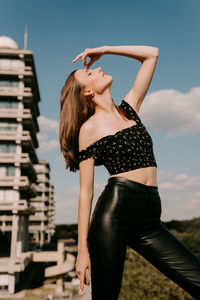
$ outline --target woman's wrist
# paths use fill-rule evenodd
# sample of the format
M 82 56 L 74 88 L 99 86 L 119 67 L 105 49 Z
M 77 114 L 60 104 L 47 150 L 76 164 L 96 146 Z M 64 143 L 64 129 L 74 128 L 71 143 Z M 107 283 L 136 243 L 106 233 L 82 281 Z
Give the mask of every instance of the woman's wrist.
M 83 246 L 79 246 L 78 244 L 78 248 L 77 246 L 78 250 L 79 253 L 84 253 L 88 252 L 88 248 L 87 245 Z
M 110 46 L 107 46 L 105 45 L 101 47 L 103 54 L 108 54 L 109 52 L 109 50 Z

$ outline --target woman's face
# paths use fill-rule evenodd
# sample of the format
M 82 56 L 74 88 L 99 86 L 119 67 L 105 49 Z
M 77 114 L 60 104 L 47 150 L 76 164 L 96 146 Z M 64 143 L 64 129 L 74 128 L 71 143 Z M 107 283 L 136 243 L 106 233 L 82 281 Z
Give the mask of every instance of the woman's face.
M 99 68 L 93 69 L 80 69 L 75 72 L 75 76 L 78 81 L 82 84 L 83 84 L 85 88 L 85 92 L 87 93 L 87 91 L 91 91 L 98 94 L 102 94 L 105 90 L 107 88 L 111 85 L 113 80 L 112 76 L 106 74 L 102 72 L 102 68 L 100 66 Z

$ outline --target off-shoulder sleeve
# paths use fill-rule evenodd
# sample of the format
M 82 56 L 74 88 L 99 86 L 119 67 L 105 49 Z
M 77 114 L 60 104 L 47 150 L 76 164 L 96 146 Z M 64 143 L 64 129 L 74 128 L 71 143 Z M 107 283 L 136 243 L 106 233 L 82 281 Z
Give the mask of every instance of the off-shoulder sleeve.
M 95 149 L 94 144 L 91 145 L 87 147 L 87 148 L 80 151 L 79 152 L 79 162 L 81 162 L 83 160 L 93 157 L 95 157 L 96 153 L 96 147 Z
M 82 161 L 93 157 L 95 160 L 95 165 L 100 165 L 102 164 L 101 157 L 104 147 L 106 144 L 108 140 L 108 136 L 106 136 L 98 140 L 92 144 L 87 147 L 87 148 L 80 151 L 79 150 L 78 158 L 78 162 L 80 163 Z
M 129 103 L 124 100 L 122 100 L 121 104 L 119 106 L 124 109 L 125 112 L 132 117 L 133 120 L 137 123 L 142 123 L 138 115 L 134 109 Z

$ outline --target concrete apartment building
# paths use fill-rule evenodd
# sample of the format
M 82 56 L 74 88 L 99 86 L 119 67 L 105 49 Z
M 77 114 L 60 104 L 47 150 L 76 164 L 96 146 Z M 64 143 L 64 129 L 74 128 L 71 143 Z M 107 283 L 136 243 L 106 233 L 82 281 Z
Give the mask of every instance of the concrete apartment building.
M 32 51 L 20 48 L 13 39 L 5 36 L 0 36 L 0 292 L 7 291 L 14 294 L 16 284 L 19 280 L 20 276 L 20 272 L 24 271 L 30 260 L 28 253 L 29 247 L 29 239 L 32 243 L 37 242 L 42 246 L 45 241 L 49 241 L 54 232 L 54 213 L 55 209 L 54 200 L 54 188 L 50 181 L 50 165 L 44 160 L 39 160 L 35 150 L 39 146 L 37 136 L 39 129 L 37 118 L 40 115 L 38 105 L 40 98 L 34 62 L 33 53 Z

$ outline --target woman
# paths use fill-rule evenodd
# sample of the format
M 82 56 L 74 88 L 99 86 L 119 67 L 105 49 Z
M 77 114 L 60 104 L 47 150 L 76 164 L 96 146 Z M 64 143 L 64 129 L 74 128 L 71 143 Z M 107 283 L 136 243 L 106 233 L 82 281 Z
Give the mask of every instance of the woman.
M 90 284 L 86 277 L 88 269 L 91 277 L 92 300 L 113 300 L 118 299 L 121 285 L 127 245 L 138 252 L 169 278 L 185 290 L 196 299 L 200 299 L 200 262 L 189 249 L 167 230 L 160 220 L 161 214 L 161 201 L 158 190 L 156 174 L 157 166 L 153 151 L 153 144 L 150 136 L 139 118 L 138 113 L 153 76 L 158 57 L 158 48 L 149 46 L 105 46 L 91 49 L 86 49 L 75 58 L 73 62 L 82 59 L 85 68 L 72 72 L 66 81 L 61 93 L 60 128 L 59 134 L 61 149 L 66 161 L 66 167 L 73 171 L 80 170 L 80 191 L 78 215 L 78 254 L 76 264 L 81 290 L 84 288 L 84 283 Z M 112 54 L 125 56 L 139 60 L 141 65 L 132 88 L 124 98 L 119 106 L 115 104 L 111 96 L 112 76 L 103 73 L 102 68 L 90 69 L 92 64 L 105 54 Z M 90 222 L 89 222 L 93 197 L 94 171 L 94 166 L 104 164 L 110 174 L 107 183 L 97 202 Z M 91 58 L 87 65 L 87 57 Z

